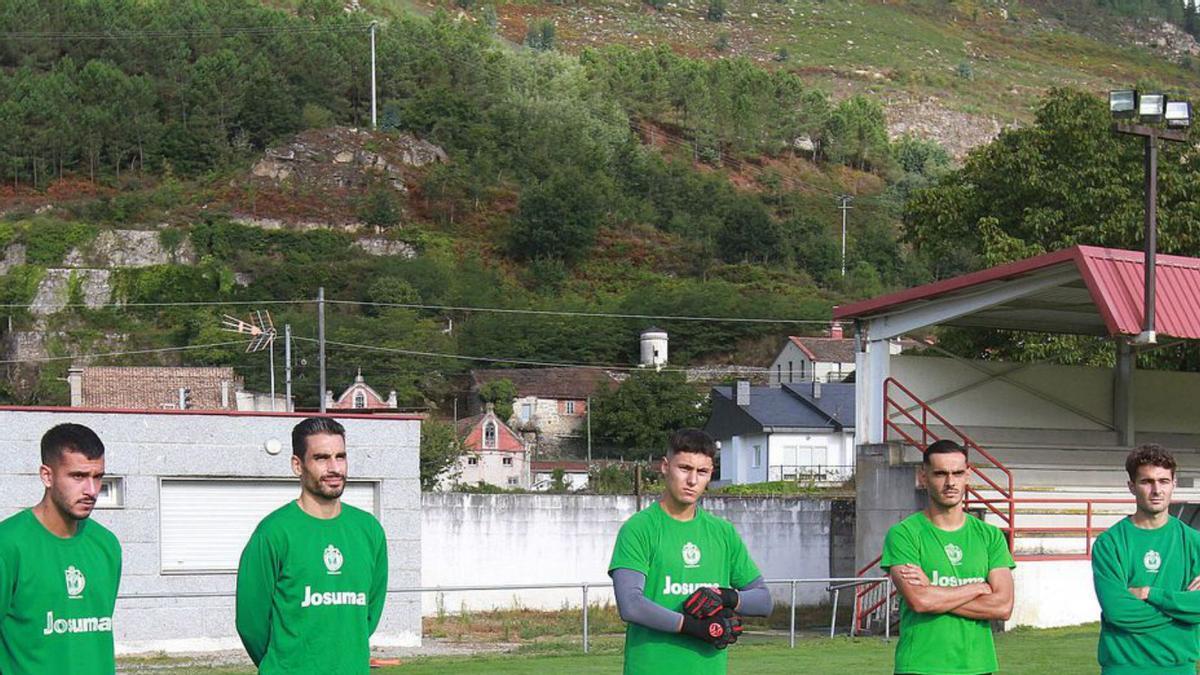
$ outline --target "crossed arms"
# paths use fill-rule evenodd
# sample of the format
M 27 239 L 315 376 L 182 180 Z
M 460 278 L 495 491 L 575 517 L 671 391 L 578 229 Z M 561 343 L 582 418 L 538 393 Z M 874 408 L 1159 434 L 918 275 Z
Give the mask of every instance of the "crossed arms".
M 914 564 L 904 564 L 891 567 L 889 573 L 898 591 L 914 612 L 929 614 L 951 614 L 969 619 L 990 620 L 1006 620 L 1012 615 L 1014 588 L 1011 569 L 1004 567 L 992 569 L 988 574 L 986 582 L 971 583 L 955 587 L 933 586 L 921 568 Z

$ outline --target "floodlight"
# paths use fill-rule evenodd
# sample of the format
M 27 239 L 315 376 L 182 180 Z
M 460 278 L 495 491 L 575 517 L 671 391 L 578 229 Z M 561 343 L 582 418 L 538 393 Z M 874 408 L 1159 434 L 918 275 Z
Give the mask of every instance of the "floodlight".
M 1138 114 L 1141 120 L 1147 122 L 1156 122 L 1162 119 L 1167 101 L 1165 95 L 1160 93 L 1147 93 L 1138 96 Z
M 1173 127 L 1182 128 L 1190 126 L 1191 114 L 1190 103 L 1186 101 L 1167 101 L 1164 116 L 1168 127 Z
M 1110 111 L 1113 116 L 1119 118 L 1128 118 L 1133 116 L 1137 109 L 1137 94 L 1136 90 L 1115 90 L 1109 92 L 1109 99 Z

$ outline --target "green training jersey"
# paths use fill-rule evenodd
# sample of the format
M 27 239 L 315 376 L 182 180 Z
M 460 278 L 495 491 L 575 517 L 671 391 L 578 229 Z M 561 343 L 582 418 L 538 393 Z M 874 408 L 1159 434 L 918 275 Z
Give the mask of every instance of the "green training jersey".
M 236 625 L 242 643 L 261 674 L 365 674 L 369 672 L 369 638 L 379 623 L 386 596 L 388 565 L 386 541 L 382 527 L 373 516 L 343 502 L 339 516 L 325 520 L 306 514 L 297 502 L 290 502 L 262 520 L 246 545 L 239 564 L 236 597 Z
M 1092 557 L 1093 580 L 1102 610 L 1098 657 L 1103 675 L 1195 675 L 1197 660 L 1200 656 L 1200 591 L 1186 591 L 1190 581 L 1200 574 L 1200 533 L 1172 516 L 1165 525 L 1155 529 L 1140 529 L 1126 517 L 1099 536 L 1093 546 Z M 1149 596 L 1144 602 L 1128 591 L 1132 587 L 1150 587 Z
M 657 502 L 628 519 L 618 533 L 609 569 L 629 569 L 646 575 L 645 595 L 653 602 L 670 610 L 681 612 L 684 600 L 701 586 L 742 588 L 761 575 L 732 524 L 697 507 L 694 519 L 684 522 L 671 518 Z M 727 650 L 720 650 L 691 636 L 657 631 L 632 623 L 627 626 L 624 665 L 625 674 L 687 673 L 694 675 L 725 673 L 727 666 Z
M 112 619 L 121 573 L 122 558 L 119 542 L 109 530 L 93 520 L 79 521 L 77 533 L 72 538 L 61 538 L 48 531 L 30 509 L 25 509 L 0 523 L 0 672 L 5 675 L 63 673 L 75 675 L 110 674 L 115 673 Z
M 952 587 L 986 581 L 989 573 L 996 568 L 1011 568 L 1015 566 L 1005 537 L 999 529 L 969 514 L 963 526 L 953 531 L 942 530 L 933 525 L 924 512 L 917 512 L 891 527 L 885 538 L 881 566 L 885 570 L 904 564 L 916 564 L 923 570 L 933 586 Z M 990 621 L 960 617 L 952 614 L 926 614 L 914 612 L 901 598 L 900 607 L 900 634 L 895 655 L 895 672 L 931 675 L 977 675 L 998 670 Z

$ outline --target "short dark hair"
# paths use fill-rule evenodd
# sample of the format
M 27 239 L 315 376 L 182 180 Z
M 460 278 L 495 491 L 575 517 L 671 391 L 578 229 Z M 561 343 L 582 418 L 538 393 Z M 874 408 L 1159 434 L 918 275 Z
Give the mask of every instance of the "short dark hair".
M 42 437 L 40 447 L 42 465 L 49 465 L 56 464 L 61 460 L 63 453 L 68 451 L 83 454 L 87 459 L 94 460 L 104 456 L 105 449 L 103 443 L 94 431 L 83 425 L 72 423 L 62 423 L 51 428 Z
M 306 439 L 311 436 L 321 434 L 330 434 L 345 437 L 345 429 L 339 422 L 330 417 L 311 417 L 305 419 L 296 425 L 292 431 L 292 445 L 293 455 L 304 460 L 307 448 Z
M 1130 480 L 1135 480 L 1139 467 L 1149 465 L 1165 468 L 1170 470 L 1173 478 L 1175 476 L 1177 464 L 1172 454 L 1158 444 L 1144 444 L 1131 451 L 1127 457 L 1125 467 Z
M 941 439 L 929 445 L 926 449 L 923 456 L 922 463 L 926 465 L 930 465 L 930 455 L 938 454 L 961 453 L 965 458 L 968 456 L 965 448 L 957 442 L 950 439 Z
M 667 456 L 671 457 L 681 452 L 702 454 L 710 458 L 715 458 L 717 449 L 714 439 L 705 432 L 696 428 L 683 428 L 674 432 L 669 439 Z

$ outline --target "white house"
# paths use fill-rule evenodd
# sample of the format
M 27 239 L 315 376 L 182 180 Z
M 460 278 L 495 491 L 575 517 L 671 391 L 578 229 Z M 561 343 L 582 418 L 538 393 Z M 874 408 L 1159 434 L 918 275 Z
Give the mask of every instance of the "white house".
M 464 451 L 458 460 L 457 471 L 457 481 L 465 484 L 486 483 L 506 488 L 529 488 L 531 480 L 528 448 L 523 440 L 493 412 L 492 404 L 488 404 L 484 413 L 457 421 L 458 434 L 463 440 Z
M 738 484 L 785 480 L 795 480 L 817 484 L 838 484 L 852 477 L 854 470 L 854 443 L 855 397 L 853 384 L 811 382 L 799 384 L 785 384 L 779 387 L 753 386 L 744 381 L 732 386 L 714 387 L 712 391 L 712 412 L 705 430 L 720 442 L 720 480 Z
M 829 337 L 790 336 L 770 366 L 769 385 L 817 381 L 824 382 L 843 382 L 855 369 L 855 340 L 844 336 L 841 324 L 831 325 Z M 892 340 L 889 349 L 893 355 L 918 344 L 911 340 Z

